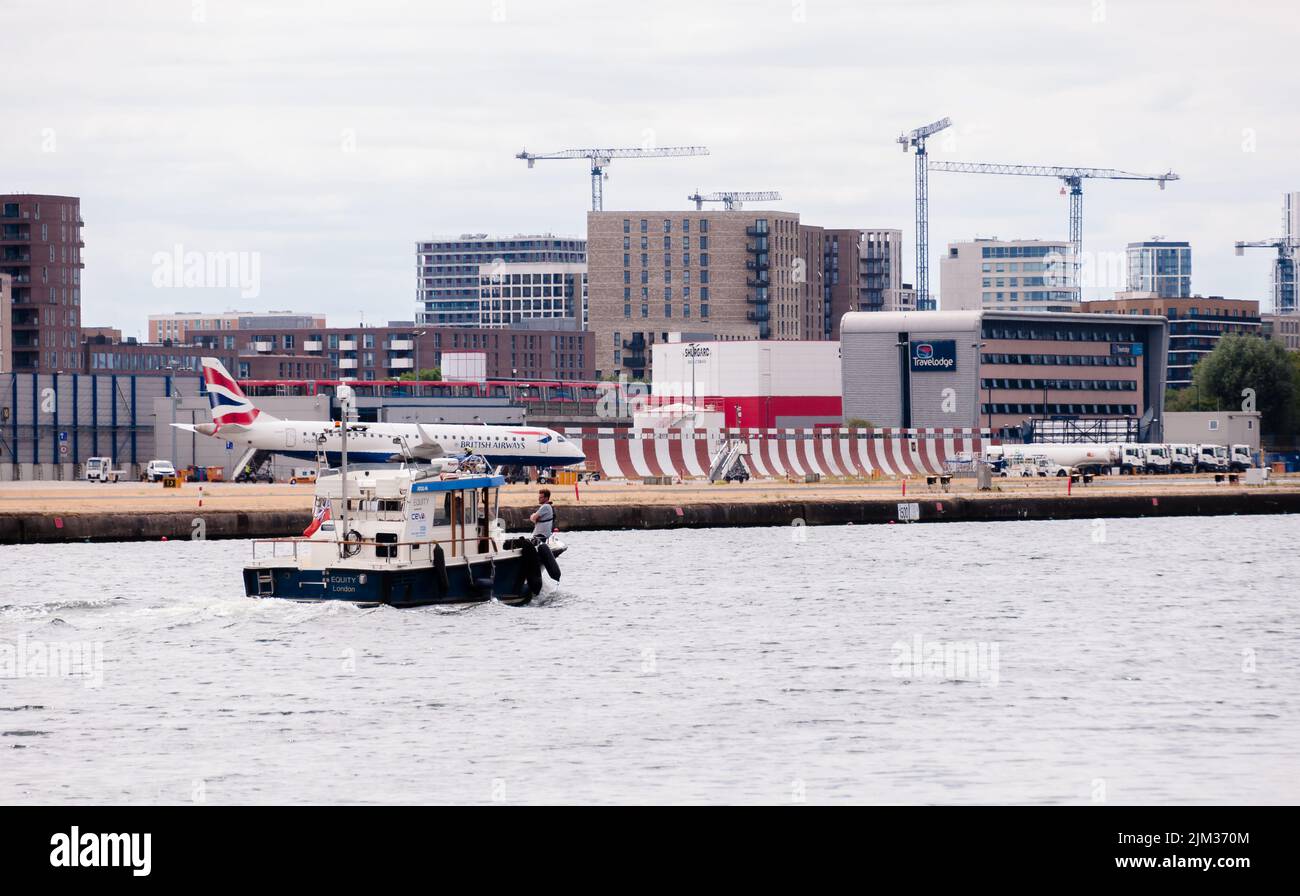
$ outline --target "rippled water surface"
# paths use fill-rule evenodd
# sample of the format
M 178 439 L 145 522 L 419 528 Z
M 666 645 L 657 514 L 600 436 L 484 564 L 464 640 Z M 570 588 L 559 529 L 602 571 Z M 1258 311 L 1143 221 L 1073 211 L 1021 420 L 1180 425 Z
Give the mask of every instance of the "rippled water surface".
M 245 542 L 0 547 L 0 801 L 156 802 L 789 802 L 1300 802 L 1300 669 L 1296 516 L 1090 521 L 569 534 L 562 586 L 533 607 L 397 610 L 253 600 L 241 596 L 240 569 L 252 550 Z M 42 676 L 33 654 L 84 645 L 92 678 Z

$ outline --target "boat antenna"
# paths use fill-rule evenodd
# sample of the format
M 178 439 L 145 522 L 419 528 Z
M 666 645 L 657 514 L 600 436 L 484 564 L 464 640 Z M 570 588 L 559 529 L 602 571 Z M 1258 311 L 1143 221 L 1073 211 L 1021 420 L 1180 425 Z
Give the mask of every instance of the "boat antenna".
M 336 395 L 340 405 L 341 423 L 341 496 L 342 506 L 340 517 L 341 537 L 346 540 L 348 532 L 348 465 L 347 444 L 349 421 L 354 403 L 354 392 L 350 386 L 343 384 L 337 388 Z M 346 545 L 340 549 L 346 552 Z

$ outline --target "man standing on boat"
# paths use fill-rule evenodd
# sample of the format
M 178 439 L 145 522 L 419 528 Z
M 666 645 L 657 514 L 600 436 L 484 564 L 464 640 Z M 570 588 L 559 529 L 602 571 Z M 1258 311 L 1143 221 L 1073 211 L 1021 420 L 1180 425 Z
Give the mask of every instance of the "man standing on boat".
M 542 543 L 548 540 L 553 532 L 555 519 L 555 511 L 552 503 L 550 490 L 544 488 L 538 491 L 539 506 L 536 512 L 530 515 L 529 520 L 534 523 L 533 538 L 535 543 Z

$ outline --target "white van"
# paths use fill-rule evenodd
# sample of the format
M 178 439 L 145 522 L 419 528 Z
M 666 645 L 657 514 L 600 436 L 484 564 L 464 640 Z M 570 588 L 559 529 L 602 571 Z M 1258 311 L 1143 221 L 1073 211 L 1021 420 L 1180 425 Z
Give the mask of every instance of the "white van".
M 146 470 L 145 477 L 148 482 L 155 482 L 168 478 L 176 476 L 176 469 L 171 461 L 155 459 L 149 461 Z

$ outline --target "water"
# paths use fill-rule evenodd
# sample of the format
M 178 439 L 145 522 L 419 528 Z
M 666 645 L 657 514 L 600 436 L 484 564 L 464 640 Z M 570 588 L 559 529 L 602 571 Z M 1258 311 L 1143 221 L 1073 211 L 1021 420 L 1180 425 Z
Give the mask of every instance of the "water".
M 102 684 L 75 677 L 0 677 L 0 801 L 227 802 L 821 802 L 962 803 L 1297 802 L 1300 676 L 1295 589 L 1300 561 L 1290 550 L 1296 517 L 1085 521 L 570 534 L 562 587 L 537 606 L 394 611 L 243 598 L 238 573 L 251 548 L 242 542 L 0 547 L 0 649 L 89 642 L 102 648 Z M 974 667 L 899 665 L 900 649 L 975 641 Z

